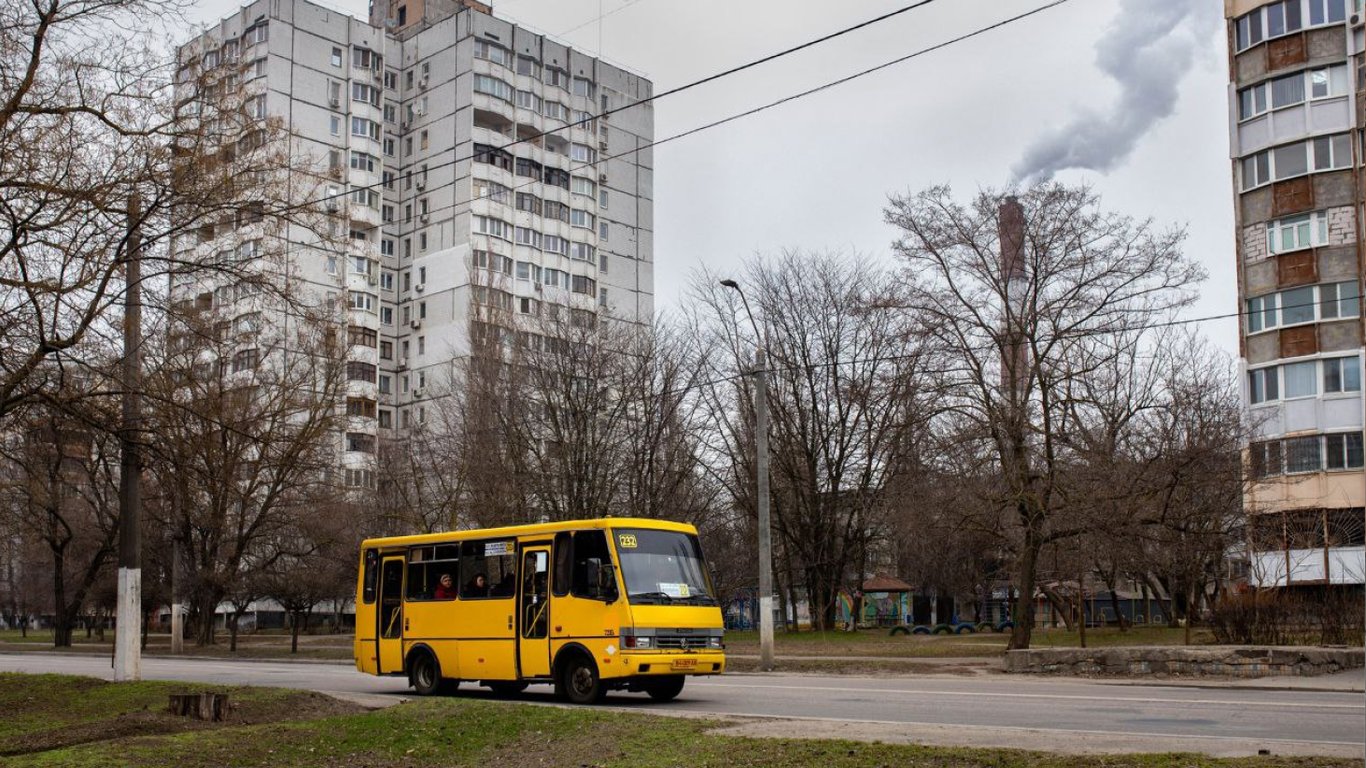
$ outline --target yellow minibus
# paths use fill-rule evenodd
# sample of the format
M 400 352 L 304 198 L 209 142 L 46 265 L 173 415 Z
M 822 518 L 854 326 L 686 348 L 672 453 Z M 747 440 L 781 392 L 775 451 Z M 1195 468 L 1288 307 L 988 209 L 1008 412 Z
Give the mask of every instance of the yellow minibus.
M 670 700 L 680 694 L 687 676 L 721 674 L 725 667 L 722 615 L 693 525 L 651 519 L 609 518 L 373 539 L 362 542 L 356 601 L 355 664 L 362 673 L 405 676 L 419 695 L 452 690 L 463 681 L 476 682 L 504 694 L 519 692 L 532 683 L 552 683 L 558 695 L 575 703 L 597 702 L 610 690 L 643 691 L 658 701 Z

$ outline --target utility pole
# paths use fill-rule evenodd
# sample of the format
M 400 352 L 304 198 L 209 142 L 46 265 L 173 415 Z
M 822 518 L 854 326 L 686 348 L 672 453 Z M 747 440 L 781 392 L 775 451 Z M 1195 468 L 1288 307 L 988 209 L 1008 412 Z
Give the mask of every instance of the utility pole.
M 114 664 L 114 680 L 133 681 L 141 679 L 141 658 L 140 629 L 142 621 L 141 597 L 140 486 L 141 463 L 138 446 L 141 429 L 139 394 L 141 390 L 140 363 L 141 321 L 140 273 L 141 223 L 140 200 L 135 192 L 128 202 L 128 239 L 125 263 L 124 353 L 122 364 L 122 423 L 120 431 L 121 450 L 120 526 L 117 584 L 118 593 Z
M 183 588 L 180 571 L 181 553 L 181 540 L 179 536 L 172 536 L 172 562 L 170 571 L 171 579 L 171 651 L 174 655 L 183 653 L 183 620 L 182 609 L 183 599 L 181 593 Z
M 756 336 L 757 349 L 752 374 L 755 378 L 756 443 L 756 493 L 759 570 L 759 597 L 760 669 L 768 672 L 775 668 L 774 643 L 772 549 L 770 513 L 768 422 L 766 335 L 761 332 L 750 310 L 745 294 L 735 280 L 722 280 L 720 284 L 739 293 Z

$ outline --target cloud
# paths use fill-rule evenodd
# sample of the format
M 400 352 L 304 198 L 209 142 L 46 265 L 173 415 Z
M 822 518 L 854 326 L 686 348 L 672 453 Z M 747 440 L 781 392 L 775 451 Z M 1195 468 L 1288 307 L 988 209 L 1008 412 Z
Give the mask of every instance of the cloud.
M 1173 113 L 1177 105 L 1179 83 L 1193 65 L 1198 51 L 1210 41 L 1212 26 L 1218 19 L 1216 4 L 1203 0 L 1123 0 L 1115 21 L 1096 46 L 1096 65 L 1120 85 L 1120 94 L 1110 111 L 1086 110 L 1032 143 L 1012 170 L 1016 180 L 1024 182 L 1046 180 L 1063 169 L 1078 168 L 1107 172 L 1125 161 L 1139 141 L 1153 126 Z

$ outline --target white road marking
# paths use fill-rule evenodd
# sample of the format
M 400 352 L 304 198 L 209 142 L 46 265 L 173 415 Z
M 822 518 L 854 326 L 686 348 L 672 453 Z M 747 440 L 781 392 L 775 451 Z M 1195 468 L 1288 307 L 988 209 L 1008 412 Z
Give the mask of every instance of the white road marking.
M 1340 704 L 1327 704 L 1245 700 L 1192 699 L 1114 696 L 1108 697 L 1090 695 L 965 691 L 839 687 L 829 686 L 766 685 L 747 684 L 737 685 L 714 682 L 692 682 L 692 687 L 706 687 L 785 690 L 815 692 L 837 692 L 848 693 L 1013 698 L 1088 701 L 1119 703 L 1182 704 L 1246 707 L 1250 706 L 1274 708 L 1327 709 L 1366 710 L 1366 703 Z

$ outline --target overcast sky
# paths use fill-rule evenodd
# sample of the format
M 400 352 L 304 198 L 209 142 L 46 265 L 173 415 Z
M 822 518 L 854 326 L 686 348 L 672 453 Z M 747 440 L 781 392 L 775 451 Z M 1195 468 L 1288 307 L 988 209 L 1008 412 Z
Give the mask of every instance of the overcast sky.
M 1210 272 L 1190 318 L 1237 311 L 1227 104 L 1227 58 L 1218 4 L 1209 0 L 1073 0 L 1028 19 L 756 116 L 660 146 L 655 157 L 656 292 L 660 309 L 676 305 L 693 271 L 703 263 L 719 271 L 747 255 L 789 248 L 854 251 L 888 259 L 895 232 L 881 221 L 887 195 L 945 182 L 965 197 L 981 186 L 1001 187 L 1018 174 L 1077 162 L 1093 170 L 1060 170 L 1057 179 L 1092 183 L 1110 208 L 1188 229 L 1187 251 Z M 493 0 L 494 14 L 559 37 L 646 75 L 662 91 L 901 7 L 906 0 L 786 0 Z M 661 138 L 912 52 L 1039 6 L 1046 0 L 942 0 L 853 34 L 656 103 L 656 136 Z M 1236 320 L 1203 323 L 1203 330 L 1218 346 L 1236 354 Z M 215 21 L 239 5 L 231 0 L 201 0 L 199 21 Z M 326 0 L 324 4 L 365 19 L 366 0 Z

